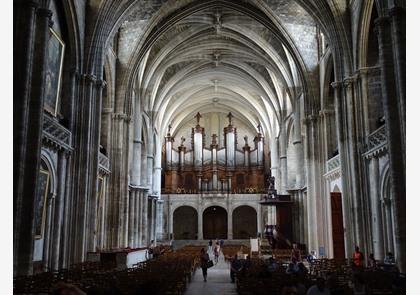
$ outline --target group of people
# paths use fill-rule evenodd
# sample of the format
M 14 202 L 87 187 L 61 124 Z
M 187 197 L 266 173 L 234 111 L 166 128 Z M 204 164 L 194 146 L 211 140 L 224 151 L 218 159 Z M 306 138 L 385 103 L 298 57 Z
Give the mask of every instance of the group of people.
M 213 242 L 211 239 L 209 242 L 209 247 L 208 251 L 209 253 L 213 252 L 215 259 L 216 264 L 218 261 L 219 256 L 221 251 L 221 249 L 224 243 L 224 240 L 222 239 L 218 240 L 217 238 L 215 244 L 213 247 Z
M 392 252 L 388 252 L 384 259 L 383 263 L 379 262 L 374 258 L 374 254 L 372 253 L 370 254 L 368 258 L 367 267 L 371 269 L 376 269 L 381 266 L 383 270 L 388 271 L 392 271 L 396 270 L 396 263 L 395 258 Z M 355 247 L 355 251 L 353 254 L 353 266 L 357 268 L 363 268 L 364 266 L 364 256 L 359 247 L 357 246 Z
M 147 257 L 146 257 L 148 260 L 153 258 L 154 259 L 158 258 L 159 256 L 165 252 L 165 248 L 161 245 L 156 245 L 155 241 L 153 240 L 151 240 L 148 246 L 147 253 Z

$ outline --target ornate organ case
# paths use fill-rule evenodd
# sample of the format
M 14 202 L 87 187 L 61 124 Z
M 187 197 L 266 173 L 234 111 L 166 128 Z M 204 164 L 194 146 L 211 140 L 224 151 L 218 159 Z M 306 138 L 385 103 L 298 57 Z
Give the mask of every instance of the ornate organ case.
M 245 143 L 241 148 L 238 147 L 236 127 L 233 126 L 232 121 L 233 115 L 229 113 L 229 125 L 224 128 L 224 147 L 219 147 L 216 134 L 211 135 L 212 141 L 207 147 L 204 140 L 205 136 L 205 129 L 199 125 L 201 116 L 199 112 L 195 117 L 197 120 L 197 124 L 192 130 L 191 141 L 192 139 L 192 149 L 188 150 L 184 145 L 185 139 L 181 137 L 181 144 L 177 148 L 173 147 L 174 138 L 170 135 L 170 129 L 165 139 L 165 145 L 163 153 L 165 176 L 162 190 L 166 193 L 216 193 L 220 192 L 227 193 L 265 193 L 264 160 L 264 138 L 260 129 L 254 140 L 254 147 L 249 146 L 247 137 L 243 138 Z

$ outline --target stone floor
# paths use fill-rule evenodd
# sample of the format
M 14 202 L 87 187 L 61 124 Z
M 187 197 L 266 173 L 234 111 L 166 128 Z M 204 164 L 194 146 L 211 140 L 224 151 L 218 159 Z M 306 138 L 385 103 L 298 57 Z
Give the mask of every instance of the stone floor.
M 208 270 L 207 282 L 204 282 L 201 268 L 197 269 L 191 281 L 188 285 L 185 295 L 226 295 L 237 294 L 236 289 L 236 284 L 230 282 L 230 265 L 226 262 L 225 262 L 223 254 L 220 254 L 218 263 L 215 266 L 209 269 Z M 214 257 L 211 253 L 210 257 L 215 263 Z

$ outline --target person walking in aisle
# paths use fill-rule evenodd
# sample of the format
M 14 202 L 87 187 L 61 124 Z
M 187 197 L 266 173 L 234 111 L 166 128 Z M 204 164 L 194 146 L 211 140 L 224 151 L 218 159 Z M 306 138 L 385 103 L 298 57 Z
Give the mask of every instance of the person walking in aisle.
M 220 247 L 219 242 L 216 242 L 214 249 L 214 252 L 215 262 L 218 263 L 218 259 L 220 252 Z
M 204 248 L 202 248 L 201 251 L 200 259 L 201 263 L 202 272 L 203 274 L 204 282 L 207 282 L 207 273 L 208 263 L 210 259 L 208 253 L 207 254 Z

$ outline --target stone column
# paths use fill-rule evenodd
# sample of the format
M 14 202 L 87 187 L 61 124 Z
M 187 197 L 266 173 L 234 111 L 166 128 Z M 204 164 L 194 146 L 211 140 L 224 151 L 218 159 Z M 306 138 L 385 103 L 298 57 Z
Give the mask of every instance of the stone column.
M 201 200 L 199 200 L 198 211 L 198 240 L 202 240 L 203 238 L 203 211 L 201 203 Z M 171 223 L 173 222 L 171 218 Z
M 149 223 L 148 216 L 148 201 L 149 203 L 148 197 L 148 193 L 146 192 L 144 192 L 142 198 L 143 196 L 142 209 L 142 216 L 141 214 L 142 222 L 142 239 L 143 245 L 149 245 L 147 244 L 151 241 L 148 241 L 148 234 L 149 236 L 148 229 L 148 221 Z
M 361 115 L 363 116 L 364 134 L 365 136 L 369 135 L 371 131 L 370 125 L 369 114 L 369 104 L 368 106 L 369 98 L 369 89 L 368 80 L 369 70 L 366 68 L 359 70 L 360 87 L 360 91 L 362 99 L 363 114 Z
M 128 238 L 128 245 L 130 248 L 134 248 L 135 230 L 135 207 L 136 191 L 135 189 L 133 190 L 130 186 L 129 195 L 129 204 L 128 202 L 129 210 L 129 219 Z
M 160 196 L 161 188 L 161 170 L 162 172 L 161 163 L 162 159 L 161 155 L 162 153 L 161 148 L 161 144 L 159 140 L 156 140 L 156 152 L 154 160 L 154 175 L 153 186 L 153 195 L 155 195 L 158 197 Z
M 264 230 L 263 226 L 262 213 L 262 207 L 258 202 L 257 206 L 257 237 L 260 237 L 258 234 L 261 234 L 261 237 L 262 237 Z
M 14 275 L 28 275 L 32 273 L 33 243 L 27 241 L 32 241 L 34 230 L 33 210 L 39 172 L 42 132 L 45 83 L 45 72 L 49 35 L 49 24 L 52 14 L 50 10 L 43 8 L 37 9 L 35 17 L 35 10 L 38 4 L 33 1 L 21 8 L 29 19 L 22 27 L 30 32 L 20 34 L 23 44 L 29 48 L 22 48 L 24 56 L 20 67 L 17 71 L 17 75 L 20 74 L 26 85 L 14 95 L 23 95 L 22 99 L 17 96 L 16 105 L 22 100 L 22 106 L 16 106 L 18 112 L 16 120 L 23 120 L 16 125 L 22 129 L 16 129 L 19 133 L 16 139 L 19 151 L 13 154 L 15 162 L 18 166 L 14 168 L 14 224 Z M 25 43 L 26 37 L 31 44 Z M 33 23 L 36 17 L 36 25 Z
M 295 150 L 296 160 L 296 187 L 301 188 L 304 184 L 304 153 L 302 143 L 301 127 L 300 106 L 300 97 L 295 100 L 295 106 L 293 115 L 294 117 L 294 130 L 293 145 Z
M 140 247 L 139 238 L 139 224 L 140 214 L 139 210 L 140 204 L 141 193 L 140 189 L 138 189 L 135 194 L 134 197 L 134 212 L 133 229 L 134 243 L 133 241 L 134 248 L 138 248 Z
M 346 140 L 345 145 L 347 150 L 344 156 L 347 156 L 348 160 L 347 173 L 350 183 L 350 188 L 349 195 L 351 196 L 352 210 L 354 221 L 352 225 L 354 228 L 354 237 L 356 245 L 360 246 L 361 249 L 367 249 L 364 237 L 365 226 L 362 214 L 363 207 L 362 206 L 360 184 L 360 170 L 359 162 L 360 152 L 357 147 L 358 138 L 356 122 L 357 118 L 356 114 L 357 110 L 356 100 L 354 96 L 354 86 L 355 78 L 348 78 L 344 80 L 345 92 L 345 100 L 347 113 L 345 115 L 345 121 L 347 121 L 345 135 L 346 133 Z
M 370 196 L 372 213 L 371 217 L 372 223 L 373 247 L 375 259 L 383 260 L 384 256 L 383 242 L 383 229 L 381 211 L 381 204 L 379 194 L 379 163 L 378 158 L 372 157 L 369 164 L 369 168 L 370 192 Z
M 170 204 L 170 195 L 168 195 L 168 239 L 173 239 L 173 211 Z M 198 229 L 200 233 L 200 223 L 198 220 Z M 200 216 L 200 212 L 198 212 L 198 216 Z
M 66 173 L 67 175 L 65 184 L 66 188 L 66 193 L 63 201 L 64 201 L 63 225 L 62 236 L 62 245 L 59 266 L 59 268 L 63 269 L 69 267 L 71 255 L 70 256 L 71 250 L 71 232 L 73 225 L 71 221 L 72 216 L 72 207 L 74 207 L 73 202 L 74 201 L 72 191 L 72 177 L 70 176 L 73 169 L 71 161 L 72 158 L 71 155 L 67 158 Z
M 280 127 L 279 148 L 280 152 L 279 156 L 280 160 L 280 174 L 281 176 L 280 181 L 280 185 L 279 189 L 281 194 L 287 194 L 288 179 L 287 168 L 287 135 L 285 123 L 283 122 Z
M 278 150 L 279 148 L 278 143 L 278 139 L 277 137 L 273 137 L 270 141 L 270 146 L 271 170 L 271 176 L 275 178 L 275 181 L 274 186 L 277 191 L 280 191 L 279 168 L 279 161 Z
M 132 152 L 133 154 L 131 166 L 131 175 L 130 180 L 132 185 L 137 186 L 141 185 L 141 167 L 142 143 L 141 139 L 142 135 L 142 124 L 143 126 L 142 113 L 140 103 L 140 97 L 134 94 L 134 107 L 133 114 L 134 112 L 133 125 L 133 144 L 132 142 L 133 147 Z
M 405 29 L 406 25 L 405 16 L 405 9 L 401 7 L 395 6 L 389 12 L 391 23 L 391 27 L 392 41 L 394 56 L 395 74 L 399 105 L 399 113 L 402 132 L 402 142 L 405 147 L 405 122 L 406 106 L 405 108 L 406 100 L 406 56 L 405 52 L 406 34 Z M 405 155 L 403 155 L 404 161 L 405 159 Z
M 153 177 L 154 175 L 153 170 L 154 156 L 149 149 L 154 147 L 149 143 L 148 146 L 149 146 L 148 150 L 147 161 L 147 179 L 148 177 L 147 186 L 152 194 L 153 184 Z
M 57 197 L 55 202 L 54 227 L 54 231 L 52 236 L 51 265 L 52 270 L 58 270 L 59 268 L 60 251 L 62 248 L 62 240 L 61 240 L 63 224 L 64 206 L 66 191 L 66 182 L 67 160 L 66 153 L 63 151 L 59 151 L 58 156 L 58 163 L 57 167 L 58 175 L 57 185 L 58 189 Z
M 227 211 L 228 215 L 227 216 L 228 220 L 227 225 L 227 239 L 229 240 L 233 239 L 233 214 L 232 201 L 230 200 L 231 196 L 228 196 L 227 199 Z
M 151 201 L 151 228 L 150 239 L 156 240 L 156 234 L 155 236 L 156 230 L 156 202 L 157 198 L 153 198 Z
M 143 246 L 143 215 L 142 217 L 143 209 L 143 204 L 144 200 L 143 195 L 147 193 L 147 190 L 140 190 L 139 193 L 138 198 L 137 217 L 137 226 L 138 230 L 137 241 L 137 247 L 139 247 Z
M 51 239 L 52 229 L 54 226 L 53 221 L 52 223 L 53 210 L 56 196 L 55 193 L 49 193 L 47 198 L 46 207 L 47 205 L 46 212 L 46 217 L 44 226 L 43 245 L 43 271 L 48 271 L 48 270 L 50 266 L 50 259 Z
M 402 127 L 402 121 L 405 119 L 395 110 L 400 110 L 402 101 L 398 100 L 398 95 L 396 87 L 395 72 L 393 61 L 392 42 L 389 17 L 380 17 L 375 22 L 375 28 L 378 36 L 379 54 L 379 62 L 381 70 L 381 85 L 384 114 L 386 119 L 386 126 L 389 150 L 391 193 L 395 203 L 396 222 L 395 226 L 396 230 L 395 234 L 396 240 L 396 261 L 401 272 L 405 272 L 405 251 L 406 235 L 405 231 L 406 211 L 405 162 L 405 158 L 404 131 Z
M 345 247 L 346 257 L 351 257 L 353 249 L 353 242 L 354 230 L 352 226 L 351 202 L 350 185 L 349 181 L 350 176 L 344 168 L 347 167 L 347 159 L 345 155 L 346 151 L 344 143 L 345 141 L 344 134 L 343 101 L 343 82 L 334 82 L 330 84 L 334 89 L 334 104 L 336 119 L 336 126 L 337 130 L 338 144 L 340 159 L 342 174 L 342 184 L 343 190 L 342 194 L 343 212 L 343 227 L 346 234 L 344 235 L 345 243 Z
M 385 227 L 387 232 L 386 249 L 385 248 L 386 253 L 390 251 L 392 252 L 394 251 L 393 238 L 393 228 L 391 210 L 391 206 L 390 208 L 391 203 L 389 199 L 382 199 L 385 213 Z
M 164 240 L 164 238 L 163 231 L 164 233 L 163 224 L 163 201 L 162 199 L 158 199 L 156 202 L 156 240 L 160 241 Z
M 318 225 L 318 210 L 322 210 L 318 205 L 317 199 L 319 198 L 318 189 L 316 185 L 317 169 L 316 164 L 318 160 L 317 153 L 318 155 L 317 132 L 317 127 L 316 125 L 318 120 L 317 116 L 312 115 L 307 117 L 305 121 L 307 129 L 307 140 L 306 144 L 308 148 L 307 154 L 308 163 L 307 167 L 308 173 L 308 191 L 307 202 L 308 212 L 307 210 L 308 218 L 308 250 L 318 249 L 319 243 L 318 239 L 322 234 L 322 229 Z

